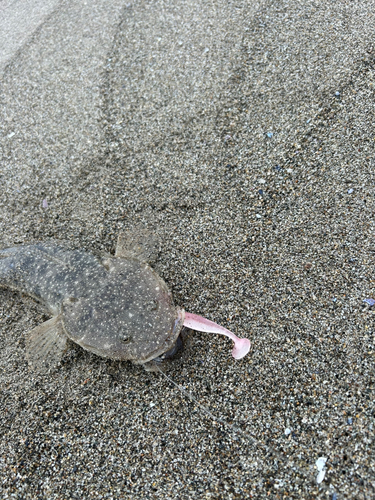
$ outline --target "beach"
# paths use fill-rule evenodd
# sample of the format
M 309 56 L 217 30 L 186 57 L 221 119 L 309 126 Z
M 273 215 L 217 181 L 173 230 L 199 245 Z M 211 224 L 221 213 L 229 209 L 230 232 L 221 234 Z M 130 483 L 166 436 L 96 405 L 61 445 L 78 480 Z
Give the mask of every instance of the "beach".
M 28 19 L 29 2 L 0 2 L 4 15 L 0 35 L 8 40 L 0 56 L 0 248 L 52 240 L 94 252 L 114 253 L 119 233 L 141 227 L 158 235 L 161 249 L 152 267 L 166 282 L 177 306 L 216 322 L 252 342 L 251 352 L 238 362 L 231 357 L 232 341 L 220 335 L 189 332 L 182 357 L 166 365 L 165 374 L 146 372 L 141 366 L 100 358 L 71 342 L 58 368 L 46 374 L 29 371 L 25 355 L 27 333 L 50 317 L 35 300 L 14 290 L 0 288 L 0 497 L 4 499 L 248 499 L 368 499 L 375 496 L 374 417 L 375 413 L 374 260 L 375 139 L 374 114 L 374 2 L 315 1 L 138 1 L 105 0 L 49 2 Z M 13 29 L 22 18 L 22 30 Z

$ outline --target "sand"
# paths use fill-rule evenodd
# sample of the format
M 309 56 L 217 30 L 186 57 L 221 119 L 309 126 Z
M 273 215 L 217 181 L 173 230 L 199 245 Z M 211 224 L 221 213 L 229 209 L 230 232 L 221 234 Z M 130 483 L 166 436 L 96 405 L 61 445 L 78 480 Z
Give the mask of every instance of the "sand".
M 375 497 L 374 416 L 374 307 L 364 300 L 375 298 L 374 281 L 374 63 L 374 2 L 315 1 L 141 1 L 128 4 L 119 0 L 82 2 L 59 2 L 35 23 L 30 23 L 29 36 L 9 52 L 0 74 L 0 247 L 51 239 L 67 241 L 74 247 L 113 252 L 118 233 L 134 226 L 149 228 L 161 237 L 161 253 L 153 266 L 171 288 L 176 304 L 219 323 L 252 341 L 252 352 L 240 362 L 231 358 L 231 340 L 219 335 L 190 333 L 182 358 L 166 367 L 167 378 L 133 365 L 99 358 L 71 343 L 59 369 L 45 375 L 29 373 L 25 356 L 26 332 L 49 318 L 35 301 L 14 291 L 0 289 L 0 497 L 21 499 L 194 499 L 294 498 L 367 499 Z M 320 457 L 328 459 L 321 471 L 318 484 Z

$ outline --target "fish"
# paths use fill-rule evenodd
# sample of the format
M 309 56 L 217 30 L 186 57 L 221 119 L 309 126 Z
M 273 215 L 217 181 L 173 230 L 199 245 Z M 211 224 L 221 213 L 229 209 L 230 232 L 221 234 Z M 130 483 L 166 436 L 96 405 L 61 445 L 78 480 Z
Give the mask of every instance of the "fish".
M 156 371 L 161 364 L 176 357 L 183 347 L 181 332 L 184 326 L 197 330 L 227 335 L 236 343 L 231 354 L 237 359 L 244 357 L 250 349 L 250 340 L 237 338 L 232 332 L 203 317 L 189 313 L 174 304 L 172 295 L 165 282 L 148 263 L 155 249 L 155 239 L 151 233 L 145 231 L 140 233 L 119 233 L 115 254 L 94 254 L 82 249 L 71 249 L 67 246 L 56 242 L 39 243 L 14 247 L 0 250 L 0 285 L 29 295 L 41 304 L 52 317 L 29 332 L 26 337 L 26 356 L 31 370 L 41 371 L 55 367 L 61 360 L 70 340 L 98 356 L 115 360 L 129 361 L 142 366 L 148 371 Z

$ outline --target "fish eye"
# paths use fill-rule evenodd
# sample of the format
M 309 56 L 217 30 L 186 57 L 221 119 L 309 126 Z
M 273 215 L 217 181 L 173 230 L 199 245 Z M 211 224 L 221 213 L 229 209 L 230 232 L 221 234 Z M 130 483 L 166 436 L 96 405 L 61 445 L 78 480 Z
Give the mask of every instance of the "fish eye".
M 131 336 L 126 334 L 120 334 L 119 337 L 119 339 L 122 343 L 127 344 L 131 341 Z
M 150 311 L 156 311 L 158 309 L 159 305 L 157 300 L 154 299 L 150 301 L 146 303 L 145 302 L 145 307 Z
M 78 302 L 78 299 L 74 297 L 66 297 L 68 298 L 64 299 L 64 302 L 67 303 L 73 303 Z

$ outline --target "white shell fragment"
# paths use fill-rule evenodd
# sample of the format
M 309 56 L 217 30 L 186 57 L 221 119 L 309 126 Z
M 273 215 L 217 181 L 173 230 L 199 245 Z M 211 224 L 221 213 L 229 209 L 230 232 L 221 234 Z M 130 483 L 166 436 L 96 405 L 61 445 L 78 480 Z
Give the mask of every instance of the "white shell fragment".
M 326 472 L 324 468 L 322 471 L 320 471 L 318 475 L 316 480 L 317 484 L 320 484 L 324 479 Z
M 325 465 L 327 461 L 327 458 L 325 457 L 319 457 L 316 462 L 316 466 L 319 472 L 319 473 L 316 479 L 317 484 L 320 484 L 324 479 L 326 472 Z

